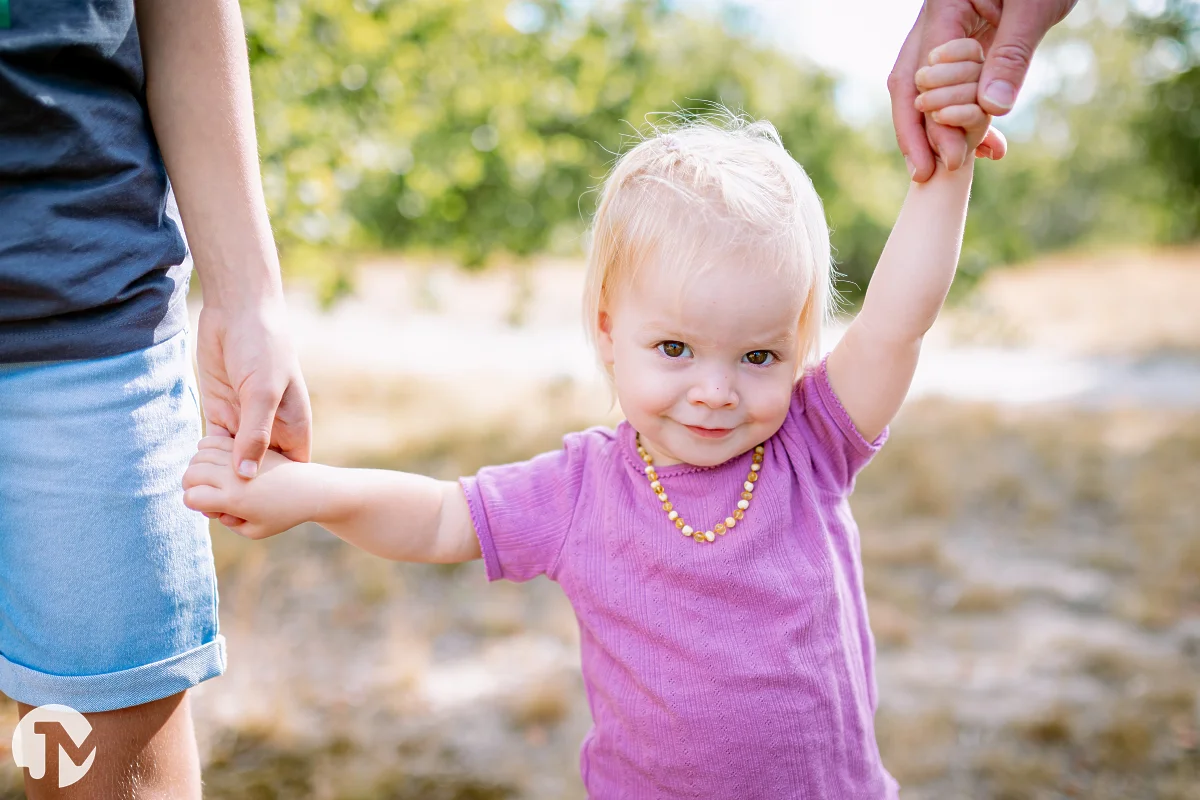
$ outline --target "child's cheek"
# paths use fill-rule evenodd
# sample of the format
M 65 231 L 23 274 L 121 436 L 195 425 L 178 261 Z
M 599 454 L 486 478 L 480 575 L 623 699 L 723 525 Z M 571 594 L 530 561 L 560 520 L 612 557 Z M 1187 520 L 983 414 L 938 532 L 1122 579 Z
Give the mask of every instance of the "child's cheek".
M 794 388 L 794 382 L 790 373 L 782 369 L 770 371 L 747 383 L 746 395 L 742 398 L 745 403 L 747 415 L 754 424 L 777 428 L 781 426 L 790 406 Z
M 646 359 L 639 366 L 638 373 L 631 389 L 637 405 L 643 413 L 659 415 L 673 406 L 672 397 L 678 379 L 677 370 L 672 370 L 652 359 Z
M 639 418 L 643 420 L 664 415 L 674 407 L 681 370 L 668 363 L 656 352 L 634 352 L 626 353 L 626 359 L 618 359 L 616 374 L 619 395 L 624 413 L 632 419 Z

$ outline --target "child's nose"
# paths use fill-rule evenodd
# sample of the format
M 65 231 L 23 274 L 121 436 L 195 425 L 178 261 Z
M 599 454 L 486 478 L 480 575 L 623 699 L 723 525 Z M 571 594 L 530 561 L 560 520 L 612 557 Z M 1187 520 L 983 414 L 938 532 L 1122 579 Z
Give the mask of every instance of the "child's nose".
M 731 381 L 727 375 L 715 375 L 692 386 L 688 395 L 688 402 L 705 405 L 711 408 L 732 408 L 737 406 L 738 398 Z

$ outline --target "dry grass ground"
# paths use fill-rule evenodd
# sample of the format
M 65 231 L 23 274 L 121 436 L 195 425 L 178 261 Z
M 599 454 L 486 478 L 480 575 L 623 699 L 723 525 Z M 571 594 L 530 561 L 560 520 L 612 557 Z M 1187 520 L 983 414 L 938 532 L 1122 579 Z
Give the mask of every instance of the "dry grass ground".
M 904 785 L 904 798 L 1060 798 L 1200 800 L 1200 409 L 1013 407 L 928 400 L 906 405 L 882 454 L 860 477 L 853 504 L 861 528 L 864 572 L 877 646 L 881 704 L 876 725 L 885 763 Z M 480 564 L 452 567 L 394 564 L 365 556 L 311 525 L 263 543 L 248 543 L 214 525 L 214 547 L 221 589 L 221 626 L 230 643 L 229 672 L 193 690 L 208 800 L 410 800 L 581 799 L 576 752 L 590 721 L 578 669 L 576 620 L 557 587 L 549 582 L 486 585 Z M 518 388 L 348 374 L 312 373 L 317 459 L 334 463 L 413 470 L 448 478 L 557 447 L 564 432 L 616 420 L 603 394 L 565 378 Z M 1080 279 L 1078 263 L 995 275 L 953 320 L 958 335 L 1035 346 L 1064 341 L 1084 352 L 1126 353 L 1125 347 L 1200 351 L 1195 252 L 1158 255 L 1154 264 L 1104 262 Z M 6 752 L 16 709 L 0 697 L 0 798 L 20 798 L 19 776 Z M 1136 327 L 1120 316 L 1128 306 L 1159 309 L 1170 294 L 1188 311 L 1141 314 Z
M 896 423 L 892 440 L 859 481 L 854 504 L 862 530 L 864 568 L 879 653 L 881 700 L 878 734 L 885 761 L 906 787 L 906 797 L 1098 798 L 1199 798 L 1200 783 L 1200 412 L 1011 410 L 930 402 L 908 406 Z
M 938 326 L 956 341 L 1014 346 L 1045 347 L 1082 354 L 1141 355 L 1157 352 L 1200 353 L 1200 314 L 1196 311 L 1200 293 L 1200 246 L 1169 250 L 1081 253 L 1041 259 L 1029 265 L 989 272 L 974 292 Z

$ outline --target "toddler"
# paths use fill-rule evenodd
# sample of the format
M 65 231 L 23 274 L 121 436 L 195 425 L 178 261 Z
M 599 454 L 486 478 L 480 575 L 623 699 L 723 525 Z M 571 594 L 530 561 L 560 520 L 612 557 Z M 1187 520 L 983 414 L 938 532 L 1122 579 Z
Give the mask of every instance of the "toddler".
M 911 382 L 921 342 L 948 292 L 958 258 L 973 164 L 951 172 L 941 165 L 927 184 L 913 184 L 869 286 L 861 312 L 827 358 L 819 359 L 818 334 L 832 304 L 830 242 L 820 200 L 768 122 L 691 123 L 647 138 L 620 158 L 603 189 L 595 219 L 584 304 L 590 338 L 627 419 L 614 430 L 598 427 L 565 436 L 562 448 L 520 463 L 489 467 L 453 483 L 387 470 L 338 469 L 269 454 L 258 477 L 248 482 L 233 471 L 230 438 L 205 438 L 184 477 L 185 503 L 194 510 L 244 519 L 234 530 L 257 540 L 311 519 L 362 549 L 388 559 L 444 563 L 483 558 L 489 580 L 525 581 L 543 574 L 562 585 L 581 628 L 582 668 L 594 724 L 580 752 L 583 783 L 595 798 L 895 798 L 898 786 L 881 764 L 873 727 L 877 698 L 857 534 L 848 503 L 856 474 L 878 450 Z M 998 159 L 1006 147 L 974 100 L 983 52 L 973 40 L 955 40 L 932 53 L 917 107 L 966 130 L 973 154 Z

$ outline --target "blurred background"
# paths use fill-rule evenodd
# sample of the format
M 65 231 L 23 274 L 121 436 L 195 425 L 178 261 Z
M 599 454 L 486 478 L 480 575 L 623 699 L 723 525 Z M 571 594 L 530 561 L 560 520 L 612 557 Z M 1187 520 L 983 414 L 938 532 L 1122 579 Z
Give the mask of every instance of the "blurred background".
M 999 122 L 1012 148 L 1004 162 L 979 164 L 959 276 L 949 306 L 931 334 L 914 389 L 883 452 L 862 475 L 852 504 L 862 529 L 865 577 L 878 652 L 880 750 L 907 798 L 1200 798 L 1200 243 L 1200 2 L 1176 0 L 1084 0 L 1041 46 L 1017 109 Z M 557 447 L 563 432 L 618 421 L 583 339 L 579 316 L 584 234 L 598 184 L 614 157 L 655 114 L 720 104 L 773 121 L 825 200 L 848 310 L 824 342 L 831 347 L 865 288 L 908 184 L 890 126 L 885 78 L 920 5 L 914 0 L 744 0 L 244 0 L 266 192 L 283 261 L 294 333 L 313 397 L 317 461 L 410 470 L 448 479 Z M 396 564 L 368 557 L 312 525 L 257 544 L 212 525 L 229 673 L 192 691 L 208 798 L 426 798 L 450 800 L 583 798 L 576 753 L 590 721 L 578 665 L 576 620 L 554 583 L 486 585 L 481 563 L 450 567 Z M 19 774 L 8 757 L 0 759 L 0 797 L 21 797 Z M 7 748 L 16 708 L 0 713 L 0 748 Z M 192 320 L 203 301 L 193 280 Z

